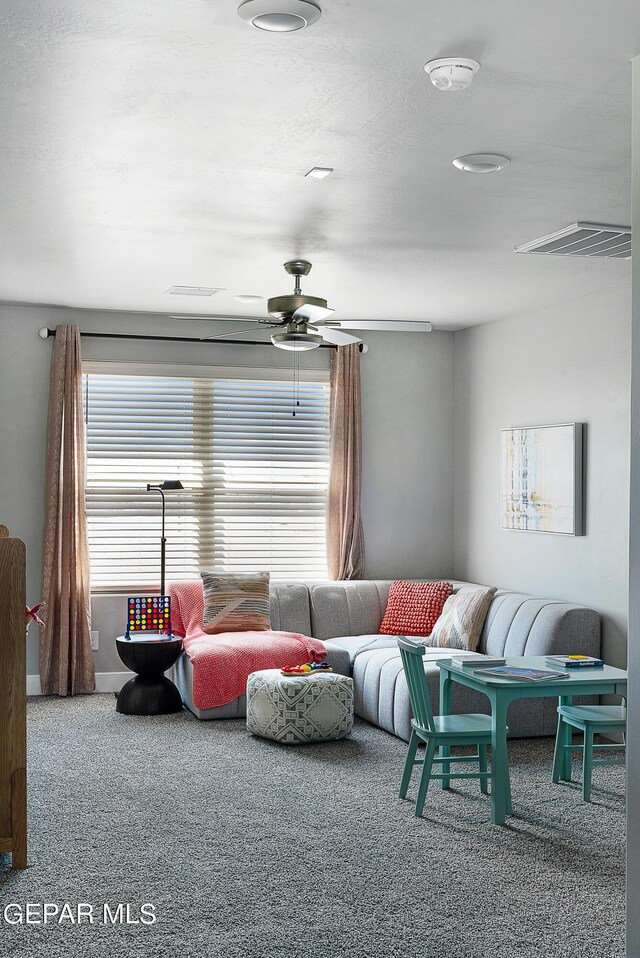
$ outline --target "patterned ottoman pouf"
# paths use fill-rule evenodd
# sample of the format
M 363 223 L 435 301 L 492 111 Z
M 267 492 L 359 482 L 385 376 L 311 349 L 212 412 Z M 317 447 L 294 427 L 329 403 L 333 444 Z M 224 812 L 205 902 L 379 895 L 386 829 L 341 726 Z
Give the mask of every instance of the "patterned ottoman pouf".
M 336 673 L 318 674 L 310 676 L 283 676 L 278 668 L 254 672 L 249 675 L 247 682 L 246 703 L 247 729 L 253 734 L 287 744 L 297 744 L 336 740 L 344 737 L 350 733 L 353 727 L 353 682 L 351 678 Z

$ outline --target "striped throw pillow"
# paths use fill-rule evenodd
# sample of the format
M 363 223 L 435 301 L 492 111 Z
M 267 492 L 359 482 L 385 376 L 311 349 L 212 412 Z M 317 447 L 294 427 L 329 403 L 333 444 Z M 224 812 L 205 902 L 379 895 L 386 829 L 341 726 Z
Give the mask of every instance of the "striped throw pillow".
M 428 642 L 430 647 L 448 648 L 475 651 L 478 646 L 482 630 L 489 608 L 497 589 L 492 587 L 480 590 L 456 593 L 452 595 L 446 600 L 442 613 L 434 627 Z
M 204 596 L 204 611 L 203 632 L 210 634 L 227 632 L 270 631 L 269 573 L 243 574 L 220 574 L 209 572 L 201 572 Z

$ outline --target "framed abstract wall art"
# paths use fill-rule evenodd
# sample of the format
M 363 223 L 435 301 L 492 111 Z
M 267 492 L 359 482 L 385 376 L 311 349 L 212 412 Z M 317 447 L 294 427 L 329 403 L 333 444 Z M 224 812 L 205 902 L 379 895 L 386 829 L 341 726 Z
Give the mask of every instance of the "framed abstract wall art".
M 510 428 L 501 431 L 501 523 L 502 529 L 576 536 L 584 535 L 583 514 L 583 422 L 552 425 Z

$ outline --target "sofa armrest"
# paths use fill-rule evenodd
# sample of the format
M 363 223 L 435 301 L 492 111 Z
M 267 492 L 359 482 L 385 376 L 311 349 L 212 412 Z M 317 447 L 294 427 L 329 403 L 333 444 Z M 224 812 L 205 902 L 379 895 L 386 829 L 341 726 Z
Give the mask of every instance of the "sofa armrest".
M 601 622 L 599 614 L 591 609 L 560 603 L 551 603 L 541 608 L 531 628 L 526 642 L 525 655 L 582 654 L 599 657 L 601 644 Z

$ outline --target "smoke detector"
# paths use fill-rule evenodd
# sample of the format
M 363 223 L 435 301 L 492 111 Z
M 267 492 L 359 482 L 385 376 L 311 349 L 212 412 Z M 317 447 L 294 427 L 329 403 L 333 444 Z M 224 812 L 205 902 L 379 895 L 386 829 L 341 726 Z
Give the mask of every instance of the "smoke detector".
M 432 83 L 438 90 L 445 92 L 456 92 L 467 88 L 471 83 L 475 74 L 480 69 L 480 64 L 475 60 L 464 58 L 441 58 L 427 62 L 423 68 L 429 76 Z
M 480 174 L 500 171 L 510 163 L 510 159 L 506 156 L 494 154 L 470 154 L 456 158 L 452 161 L 454 166 L 458 169 L 464 172 Z
M 256 28 L 268 32 L 293 32 L 303 29 L 320 18 L 322 12 L 319 6 L 310 0 L 245 0 L 239 6 L 237 11 L 239 16 Z

